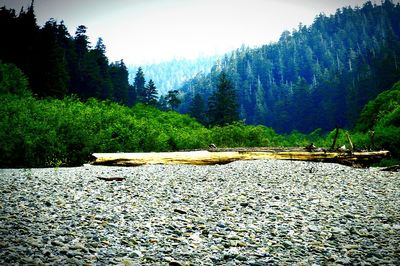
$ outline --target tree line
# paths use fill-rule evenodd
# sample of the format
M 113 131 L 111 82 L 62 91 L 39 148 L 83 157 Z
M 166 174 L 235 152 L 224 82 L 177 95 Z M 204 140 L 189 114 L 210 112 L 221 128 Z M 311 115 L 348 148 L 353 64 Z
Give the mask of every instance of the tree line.
M 137 72 L 134 84 L 129 84 L 129 75 L 127 67 L 123 60 L 110 63 L 106 55 L 106 47 L 101 37 L 92 48 L 87 35 L 87 29 L 84 25 L 78 26 L 75 35 L 71 36 L 63 22 L 58 22 L 53 19 L 48 20 L 42 28 L 37 25 L 33 4 L 26 10 L 21 9 L 18 15 L 15 10 L 4 7 L 0 7 L 0 31 L 2 38 L 0 45 L 0 60 L 4 63 L 12 63 L 22 70 L 27 77 L 29 86 L 35 96 L 42 98 L 51 97 L 60 99 L 68 95 L 75 95 L 85 101 L 92 97 L 102 100 L 109 100 L 130 106 L 140 102 L 165 109 L 175 109 L 179 103 L 178 90 L 171 90 L 159 100 L 157 88 L 151 79 L 146 85 L 141 67 Z
M 366 103 L 377 96 L 381 92 L 390 88 L 400 77 L 400 4 L 393 4 L 390 0 L 385 0 L 379 6 L 367 1 L 361 8 L 346 7 L 339 10 L 333 15 L 328 16 L 321 14 L 316 17 L 313 24 L 308 27 L 301 24 L 291 32 L 287 31 L 283 32 L 278 42 L 253 49 L 242 47 L 224 57 L 216 63 L 209 74 L 200 74 L 185 83 L 182 89 L 184 95 L 182 104 L 179 109 L 183 113 L 195 114 L 191 111 L 192 106 L 207 106 L 208 99 L 212 96 L 218 83 L 218 76 L 224 71 L 236 90 L 239 118 L 247 124 L 260 124 L 269 126 L 282 133 L 298 130 L 304 132 L 310 132 L 317 128 L 321 128 L 325 132 L 337 126 L 351 128 L 355 125 L 359 114 Z M 198 120 L 204 123 L 205 115 Z

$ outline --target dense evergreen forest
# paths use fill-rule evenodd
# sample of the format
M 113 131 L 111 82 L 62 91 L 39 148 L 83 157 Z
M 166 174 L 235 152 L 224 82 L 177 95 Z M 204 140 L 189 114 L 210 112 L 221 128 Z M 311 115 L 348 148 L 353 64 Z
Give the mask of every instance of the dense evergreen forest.
M 310 132 L 318 127 L 327 132 L 336 126 L 349 128 L 353 127 L 363 106 L 381 92 L 390 88 L 394 82 L 400 79 L 400 4 L 394 5 L 391 1 L 387 0 L 380 5 L 374 5 L 369 1 L 361 8 L 346 7 L 337 10 L 336 14 L 329 16 L 322 14 L 316 17 L 310 28 L 300 24 L 297 30 L 283 32 L 278 42 L 253 49 L 243 47 L 227 55 L 216 63 L 209 74 L 200 75 L 186 82 L 182 88 L 185 96 L 179 111 L 199 116 L 199 109 L 207 109 L 208 98 L 213 94 L 218 82 L 218 77 L 222 71 L 226 73 L 233 84 L 237 94 L 240 118 L 247 124 L 260 124 L 269 126 L 282 133 L 298 130 L 302 132 Z M 205 124 L 209 123 L 206 110 L 197 119 Z
M 75 94 L 84 101 L 92 97 L 100 99 L 108 99 L 125 104 L 133 104 L 135 95 L 132 88 L 128 82 L 128 69 L 122 60 L 110 63 L 105 54 L 105 45 L 100 37 L 95 46 L 91 47 L 86 34 L 87 28 L 82 25 L 77 28 L 74 36 L 71 36 L 63 22 L 58 22 L 50 19 L 42 28 L 37 25 L 33 3 L 27 10 L 23 10 L 17 15 L 15 11 L 4 7 L 0 8 L 0 30 L 2 37 L 0 44 L 0 60 L 4 63 L 13 63 L 22 70 L 28 79 L 32 92 L 39 97 L 49 97 L 62 98 L 67 95 Z

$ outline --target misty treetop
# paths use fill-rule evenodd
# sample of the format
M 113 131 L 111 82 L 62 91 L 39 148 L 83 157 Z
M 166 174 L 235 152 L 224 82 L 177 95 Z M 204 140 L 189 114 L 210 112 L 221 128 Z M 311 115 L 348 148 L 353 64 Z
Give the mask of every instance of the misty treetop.
M 182 88 L 185 96 L 179 111 L 190 112 L 192 99 L 199 100 L 197 94 L 201 95 L 206 103 L 211 96 L 218 82 L 218 74 L 223 70 L 232 82 L 237 92 L 240 116 L 248 124 L 261 124 L 273 127 L 279 132 L 289 132 L 296 129 L 307 133 L 319 127 L 327 131 L 337 126 L 352 128 L 363 106 L 381 92 L 387 89 L 400 78 L 400 5 L 387 0 L 380 5 L 374 5 L 369 1 L 361 8 L 348 7 L 337 10 L 336 14 L 328 16 L 321 14 L 316 17 L 310 28 L 300 24 L 297 30 L 283 32 L 278 42 L 253 49 L 243 47 L 227 55 L 216 63 L 209 75 L 200 75 L 186 82 Z
M 170 61 L 153 64 L 146 64 L 142 66 L 128 66 L 128 71 L 133 74 L 136 73 L 139 68 L 145 73 L 148 79 L 152 79 L 157 87 L 160 94 L 165 95 L 170 91 L 180 88 L 185 81 L 201 73 L 209 73 L 211 68 L 215 63 L 218 58 L 217 56 L 211 56 L 207 57 L 202 57 L 194 59 L 174 59 Z

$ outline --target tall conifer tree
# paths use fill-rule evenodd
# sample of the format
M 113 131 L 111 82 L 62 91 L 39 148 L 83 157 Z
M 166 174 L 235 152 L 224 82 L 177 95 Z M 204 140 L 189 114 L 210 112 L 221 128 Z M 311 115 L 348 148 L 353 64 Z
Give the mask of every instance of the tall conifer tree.
M 158 94 L 157 89 L 152 79 L 150 79 L 147 86 L 146 86 L 145 90 L 143 103 L 147 104 L 148 105 L 156 106 L 157 104 L 157 96 Z
M 222 125 L 229 124 L 239 119 L 238 110 L 238 106 L 236 96 L 236 92 L 233 85 L 227 76 L 225 72 L 221 72 L 221 73 L 218 77 L 218 82 L 216 90 L 209 99 L 209 108 L 208 113 L 209 121 L 211 125 Z
M 145 79 L 143 71 L 141 67 L 139 67 L 136 73 L 133 86 L 135 91 L 136 97 L 136 101 L 139 102 L 144 102 L 145 96 Z

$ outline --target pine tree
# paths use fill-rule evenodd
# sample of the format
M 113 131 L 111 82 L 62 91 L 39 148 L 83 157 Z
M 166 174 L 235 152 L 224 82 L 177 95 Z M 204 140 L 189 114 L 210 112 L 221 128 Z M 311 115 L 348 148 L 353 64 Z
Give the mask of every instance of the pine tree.
M 128 71 L 125 64 L 124 64 L 123 60 L 120 60 L 110 65 L 110 74 L 113 85 L 113 97 L 114 101 L 125 104 L 127 104 L 128 100 L 128 92 L 129 88 L 128 77 Z
M 209 104 L 208 115 L 209 121 L 211 125 L 221 125 L 229 124 L 239 119 L 238 110 L 238 106 L 236 98 L 236 92 L 231 82 L 228 78 L 225 72 L 221 72 L 218 78 L 218 82 L 216 90 L 209 99 L 208 106 Z
M 36 42 L 35 47 L 34 61 L 35 67 L 29 71 L 34 75 L 31 79 L 31 87 L 34 93 L 42 97 L 50 96 L 51 97 L 63 98 L 67 94 L 70 78 L 67 61 L 64 55 L 64 51 L 59 41 L 58 30 L 58 26 L 55 20 L 49 20 L 42 29 L 39 30 L 38 39 Z
M 130 84 L 129 86 L 128 93 L 128 101 L 127 105 L 129 106 L 133 106 L 137 101 L 137 96 L 136 91 L 134 86 Z
M 177 90 L 170 90 L 165 98 L 166 98 L 167 102 L 169 106 L 172 110 L 176 110 L 181 103 L 181 99 L 177 96 L 179 96 L 179 91 Z
M 95 59 L 98 66 L 100 76 L 98 92 L 97 98 L 104 99 L 112 99 L 113 90 L 112 85 L 112 83 L 109 71 L 109 64 L 108 59 L 105 54 L 106 54 L 106 47 L 104 43 L 103 42 L 102 38 L 99 38 L 93 51 L 93 55 Z
M 136 102 L 144 102 L 145 96 L 145 79 L 143 71 L 141 67 L 139 67 L 136 73 L 133 86 L 135 91 L 136 97 Z
M 166 99 L 166 96 L 162 95 L 161 95 L 158 101 L 157 108 L 162 111 L 168 111 L 168 103 Z
M 145 87 L 144 94 L 143 103 L 148 105 L 155 106 L 157 105 L 157 96 L 158 94 L 157 89 L 153 81 L 150 79 L 147 86 Z
M 189 115 L 194 118 L 199 122 L 204 125 L 208 124 L 207 123 L 207 118 L 205 108 L 205 103 L 203 97 L 198 93 L 196 93 L 192 100 L 191 104 L 189 108 Z
M 71 68 L 71 92 L 76 94 L 85 98 L 83 95 L 87 94 L 88 89 L 85 88 L 84 79 L 85 72 L 84 67 L 84 61 L 89 49 L 89 39 L 86 33 L 87 28 L 81 24 L 76 30 L 73 45 L 74 43 L 74 55 L 76 56 L 70 66 Z M 89 64 L 91 62 L 86 62 Z

